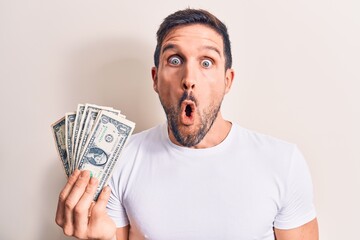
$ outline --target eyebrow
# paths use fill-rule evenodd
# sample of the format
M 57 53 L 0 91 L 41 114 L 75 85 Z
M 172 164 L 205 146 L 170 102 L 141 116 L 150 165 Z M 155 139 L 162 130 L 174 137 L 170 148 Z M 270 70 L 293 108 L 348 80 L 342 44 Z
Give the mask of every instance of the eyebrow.
M 221 53 L 218 48 L 211 46 L 204 45 L 206 46 L 202 46 L 201 49 L 205 49 L 212 50 L 216 52 L 221 58 Z M 166 51 L 170 49 L 175 49 L 177 48 L 175 44 L 170 44 L 172 43 L 165 45 L 162 50 L 161 52 L 162 54 Z
M 168 44 L 166 45 L 165 45 L 161 52 L 162 53 L 163 53 L 168 50 L 171 49 L 173 49 L 177 47 L 173 44 Z

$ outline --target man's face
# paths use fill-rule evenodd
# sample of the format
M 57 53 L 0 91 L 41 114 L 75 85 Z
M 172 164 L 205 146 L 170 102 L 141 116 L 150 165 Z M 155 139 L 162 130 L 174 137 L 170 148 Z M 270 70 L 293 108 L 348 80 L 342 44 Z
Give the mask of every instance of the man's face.
M 170 138 L 174 138 L 178 144 L 189 147 L 196 146 L 204 137 L 219 116 L 219 112 L 222 100 L 225 94 L 229 91 L 233 78 L 233 71 L 229 69 L 225 71 L 225 57 L 223 51 L 223 41 L 221 36 L 208 26 L 197 24 L 194 25 L 180 26 L 174 29 L 167 35 L 162 43 L 158 68 L 152 68 L 153 84 L 154 89 L 158 94 L 161 102 L 166 114 L 170 131 Z

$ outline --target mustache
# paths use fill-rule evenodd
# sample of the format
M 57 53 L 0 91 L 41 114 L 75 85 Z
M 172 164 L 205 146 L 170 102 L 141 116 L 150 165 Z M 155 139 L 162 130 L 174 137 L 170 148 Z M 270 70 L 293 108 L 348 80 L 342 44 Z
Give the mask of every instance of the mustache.
M 182 102 L 186 100 L 189 100 L 194 102 L 195 104 L 195 106 L 197 106 L 197 102 L 196 98 L 192 95 L 192 92 L 190 92 L 190 95 L 188 92 L 184 92 L 179 101 L 179 107 L 181 107 Z

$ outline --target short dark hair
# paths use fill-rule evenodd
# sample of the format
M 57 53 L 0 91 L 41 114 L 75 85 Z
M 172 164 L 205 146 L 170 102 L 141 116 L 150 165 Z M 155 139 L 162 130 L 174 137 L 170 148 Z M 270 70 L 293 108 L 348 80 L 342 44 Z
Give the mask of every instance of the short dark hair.
M 188 25 L 193 24 L 202 24 L 208 26 L 217 32 L 222 37 L 224 46 L 225 64 L 225 70 L 231 68 L 232 64 L 231 46 L 227 29 L 226 25 L 217 18 L 212 14 L 205 10 L 201 9 L 192 9 L 188 8 L 183 10 L 180 10 L 166 17 L 160 26 L 157 32 L 157 43 L 154 54 L 154 65 L 158 68 L 159 64 L 160 52 L 162 44 L 164 39 L 171 30 L 178 26 Z

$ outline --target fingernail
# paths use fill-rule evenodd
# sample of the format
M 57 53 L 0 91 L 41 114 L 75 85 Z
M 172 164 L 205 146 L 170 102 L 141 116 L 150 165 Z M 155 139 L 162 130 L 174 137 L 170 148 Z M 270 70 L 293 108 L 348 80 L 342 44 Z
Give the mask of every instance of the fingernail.
M 89 171 L 86 170 L 82 172 L 80 176 L 81 177 L 87 177 L 89 175 Z

